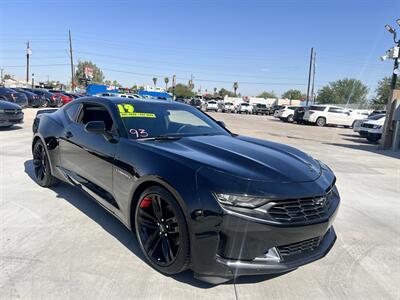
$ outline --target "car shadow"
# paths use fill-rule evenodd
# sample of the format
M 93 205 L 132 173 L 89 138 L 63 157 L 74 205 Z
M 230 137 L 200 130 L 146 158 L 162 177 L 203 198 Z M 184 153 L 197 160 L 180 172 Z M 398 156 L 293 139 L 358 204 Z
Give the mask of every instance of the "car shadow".
M 24 128 L 21 126 L 14 125 L 10 127 L 1 127 L 0 125 L 0 131 L 12 131 L 22 129 Z
M 352 144 L 330 143 L 325 143 L 323 144 L 330 145 L 340 147 L 357 150 L 370 152 L 381 155 L 386 156 L 393 158 L 400 158 L 400 152 L 390 151 L 392 150 L 386 150 L 380 149 L 380 145 L 378 144 L 374 144 L 367 141 L 362 141 L 350 139 L 346 139 L 344 140 L 350 141 L 357 142 Z
M 358 134 L 338 134 L 341 136 L 355 138 L 363 139 L 363 137 L 362 137 Z
M 145 263 L 149 265 L 141 250 L 134 234 L 129 229 L 110 213 L 99 204 L 77 188 L 66 183 L 61 183 L 50 188 L 52 190 L 57 193 L 57 198 L 68 202 L 83 213 L 101 226 L 105 230 L 114 237 Z M 192 270 L 188 270 L 178 274 L 170 276 L 172 278 L 183 283 L 199 288 L 205 289 L 209 289 L 217 286 L 195 279 Z M 244 284 L 255 283 L 271 279 L 284 274 L 283 274 L 239 277 L 239 278 L 222 284 Z M 36 183 L 32 160 L 28 160 L 24 162 L 25 173 Z

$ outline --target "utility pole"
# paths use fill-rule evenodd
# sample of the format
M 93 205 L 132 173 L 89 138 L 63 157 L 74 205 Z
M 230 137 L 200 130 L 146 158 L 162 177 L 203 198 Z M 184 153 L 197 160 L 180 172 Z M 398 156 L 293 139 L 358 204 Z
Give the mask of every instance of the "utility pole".
M 176 75 L 173 75 L 172 80 L 172 88 L 173 100 L 175 100 L 175 93 L 176 79 Z
M 3 73 L 4 69 L 1 69 L 1 78 L 0 76 L 1 80 L 0 83 L 3 84 L 4 76 L 3 77 L 4 74 Z
M 314 92 L 315 76 L 316 71 L 315 67 L 316 63 L 316 51 L 314 51 L 313 64 L 313 68 L 312 85 L 311 91 L 312 103 L 310 104 L 314 104 L 315 103 Z
M 314 49 L 312 46 L 311 51 L 309 67 L 308 84 L 307 93 L 306 106 L 308 106 L 310 97 L 310 90 L 311 76 L 312 68 L 312 64 Z
M 71 30 L 69 30 L 69 46 L 70 56 L 71 74 L 71 87 L 73 93 L 75 90 L 74 72 L 73 58 L 72 41 L 71 34 Z
M 31 52 L 30 45 L 29 41 L 27 41 L 27 45 L 26 56 L 27 60 L 26 65 L 26 83 L 29 84 L 29 64 L 30 56 Z

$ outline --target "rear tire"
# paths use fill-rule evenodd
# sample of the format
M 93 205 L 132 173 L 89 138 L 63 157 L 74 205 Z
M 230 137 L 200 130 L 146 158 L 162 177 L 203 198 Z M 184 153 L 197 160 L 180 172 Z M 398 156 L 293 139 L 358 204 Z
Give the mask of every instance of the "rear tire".
M 58 183 L 60 181 L 52 175 L 49 161 L 44 144 L 40 139 L 34 144 L 33 151 L 33 159 L 34 173 L 38 184 L 43 187 L 50 187 Z
M 140 197 L 135 209 L 135 230 L 138 242 L 143 253 L 150 265 L 158 271 L 162 273 L 171 275 L 182 272 L 189 268 L 190 262 L 190 243 L 188 230 L 185 217 L 176 199 L 164 188 L 158 186 L 154 186 L 145 190 Z
M 316 125 L 320 127 L 324 127 L 326 124 L 326 119 L 323 117 L 319 117 L 316 121 Z

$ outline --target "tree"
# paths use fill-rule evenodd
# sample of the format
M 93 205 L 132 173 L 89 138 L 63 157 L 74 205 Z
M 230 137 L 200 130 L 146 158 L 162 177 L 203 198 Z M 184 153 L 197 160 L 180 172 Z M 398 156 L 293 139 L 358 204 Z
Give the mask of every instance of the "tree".
M 215 86 L 213 90 L 214 94 L 213 92 L 214 96 L 217 92 L 217 88 Z
M 238 82 L 234 82 L 233 84 L 234 94 L 236 97 L 238 86 L 239 88 Z
M 154 77 L 153 76 L 152 80 L 154 84 L 154 88 L 156 88 L 158 78 Z
M 167 77 L 164 78 L 165 85 L 165 89 L 167 92 L 168 88 L 169 78 Z
M 265 98 L 277 98 L 276 93 L 275 95 L 274 91 L 269 92 L 265 91 L 263 92 L 256 97 Z
M 233 92 L 229 91 L 224 88 L 222 88 L 218 91 L 218 95 L 222 97 L 225 97 L 227 95 L 229 97 L 236 97 L 236 96 Z
M 338 80 L 331 82 L 318 91 L 317 102 L 321 104 L 341 104 L 356 103 L 360 103 L 364 101 L 368 93 L 368 89 L 360 80 L 354 79 L 344 79 Z
M 390 85 L 391 87 L 391 78 L 389 77 L 383 77 L 378 83 L 377 87 L 375 91 L 376 94 L 374 98 L 372 99 L 373 105 L 376 108 L 381 108 L 385 106 L 387 104 L 391 90 Z M 400 89 L 400 81 L 398 80 L 396 85 L 396 89 Z
M 189 88 L 189 87 L 183 84 L 178 83 L 175 87 L 175 96 L 178 97 L 193 97 L 194 95 L 194 94 Z M 172 93 L 172 88 L 171 86 L 168 90 L 168 92 Z
M 286 98 L 292 100 L 296 100 L 303 99 L 304 97 L 304 96 L 300 90 L 293 89 L 289 89 L 289 90 L 282 94 L 282 98 Z
M 75 76 L 76 80 L 79 85 L 85 85 L 88 81 L 84 71 L 87 66 L 93 70 L 93 76 L 90 82 L 93 83 L 103 83 L 104 79 L 104 77 L 103 73 L 99 67 L 97 67 L 97 65 L 90 61 L 78 61 L 78 64 L 76 69 Z

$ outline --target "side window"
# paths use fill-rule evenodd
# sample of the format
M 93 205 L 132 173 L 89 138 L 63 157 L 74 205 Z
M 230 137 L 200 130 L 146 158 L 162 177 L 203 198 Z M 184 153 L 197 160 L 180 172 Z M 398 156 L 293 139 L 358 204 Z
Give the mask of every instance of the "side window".
M 113 120 L 109 112 L 104 106 L 96 104 L 84 104 L 79 115 L 78 120 L 77 122 L 82 124 L 84 125 L 91 121 L 102 121 L 105 123 L 105 127 L 107 131 L 116 131 L 116 127 L 114 125 Z
M 126 95 L 121 95 L 122 98 L 126 98 Z
M 343 110 L 338 108 L 332 107 L 330 108 L 329 108 L 328 112 L 335 113 L 343 113 Z
M 69 120 L 75 122 L 80 108 L 80 103 L 74 103 L 76 104 L 71 104 L 67 109 L 66 107 L 65 112 Z

